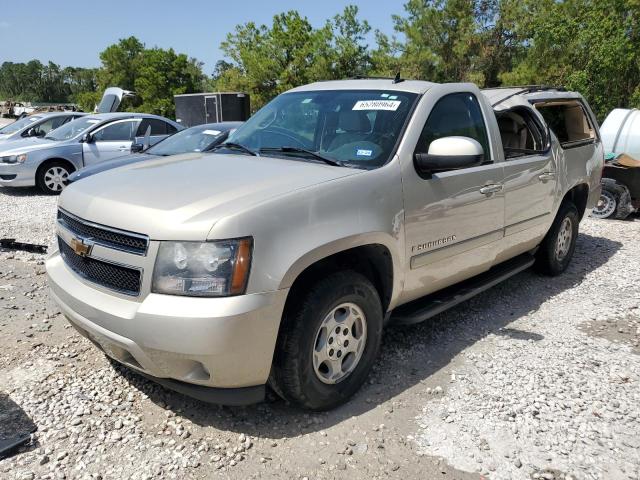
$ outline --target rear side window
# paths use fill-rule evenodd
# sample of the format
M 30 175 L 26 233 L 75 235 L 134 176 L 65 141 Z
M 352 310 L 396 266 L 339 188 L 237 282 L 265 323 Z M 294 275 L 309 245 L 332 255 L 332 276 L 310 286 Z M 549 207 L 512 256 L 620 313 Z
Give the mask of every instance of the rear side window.
M 541 114 L 564 148 L 568 148 L 593 142 L 596 138 L 595 131 L 580 101 L 561 101 L 536 104 L 536 108 Z
M 174 133 L 176 129 L 165 122 L 159 119 L 145 118 L 140 123 L 140 125 L 136 134 L 137 137 L 141 137 L 145 135 L 147 130 L 150 125 L 151 127 L 151 136 L 166 135 L 169 133 Z M 171 127 L 171 132 L 168 127 Z
M 521 107 L 518 107 L 505 111 L 496 112 L 496 117 L 501 137 L 505 159 L 512 159 L 530 155 L 540 154 L 547 150 L 548 146 L 548 137 L 546 133 L 546 129 L 538 119 L 534 117 L 534 112 L 527 108 Z
M 416 153 L 428 153 L 429 147 L 432 142 L 440 138 L 454 136 L 462 136 L 474 139 L 482 146 L 486 161 L 490 160 L 490 151 L 486 126 L 478 100 L 472 93 L 454 93 L 444 97 L 435 104 L 425 124 L 416 148 Z

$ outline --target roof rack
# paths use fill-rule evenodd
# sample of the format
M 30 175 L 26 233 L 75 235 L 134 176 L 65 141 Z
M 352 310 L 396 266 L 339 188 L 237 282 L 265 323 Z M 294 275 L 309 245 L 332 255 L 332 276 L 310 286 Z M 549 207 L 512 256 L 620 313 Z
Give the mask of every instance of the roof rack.
M 402 78 L 401 79 L 400 72 L 396 72 L 398 73 L 393 77 L 375 76 L 357 75 L 348 79 L 355 80 L 365 79 L 374 80 L 392 80 L 394 84 L 402 82 L 406 80 Z
M 499 89 L 508 89 L 519 88 L 528 92 L 541 91 L 551 90 L 566 91 L 566 88 L 561 86 L 545 85 L 514 85 L 513 86 L 509 86 L 491 87 L 486 89 L 490 90 Z
M 491 105 L 492 108 L 515 96 L 528 93 L 532 93 L 542 91 L 556 90 L 557 91 L 567 91 L 564 87 L 545 85 L 529 85 L 527 86 L 513 86 L 495 87 L 492 89 L 510 89 L 519 88 L 521 89 L 512 94 L 507 96 L 506 97 Z

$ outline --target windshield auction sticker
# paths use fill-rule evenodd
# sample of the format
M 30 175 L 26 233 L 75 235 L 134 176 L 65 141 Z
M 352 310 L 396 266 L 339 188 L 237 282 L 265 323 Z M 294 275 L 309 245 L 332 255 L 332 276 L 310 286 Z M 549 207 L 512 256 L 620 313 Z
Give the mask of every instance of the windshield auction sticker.
M 401 104 L 401 100 L 362 100 L 357 102 L 351 110 L 381 110 L 396 111 Z

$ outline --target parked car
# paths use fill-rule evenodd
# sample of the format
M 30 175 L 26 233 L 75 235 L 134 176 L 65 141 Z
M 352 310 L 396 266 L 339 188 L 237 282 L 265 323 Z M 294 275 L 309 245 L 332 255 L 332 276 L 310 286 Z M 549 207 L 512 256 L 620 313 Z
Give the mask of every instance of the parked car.
M 30 115 L 0 128 L 0 145 L 10 141 L 31 137 L 36 137 L 41 138 L 47 135 L 51 131 L 86 114 L 77 112 L 52 112 Z
M 591 214 L 598 218 L 608 218 L 625 219 L 631 214 L 640 211 L 640 109 L 614 109 L 607 117 L 600 128 L 607 159 L 603 171 L 601 198 Z
M 57 223 L 58 249 L 45 263 L 53 297 L 72 325 L 111 358 L 168 387 L 204 400 L 227 404 L 245 404 L 261 400 L 268 381 L 282 397 L 307 409 L 324 410 L 345 402 L 362 386 L 375 360 L 387 322 L 413 323 L 423 321 L 533 265 L 546 274 L 558 275 L 567 268 L 574 252 L 580 219 L 597 203 L 604 153 L 593 114 L 580 94 L 551 89 L 499 89 L 482 92 L 470 83 L 437 84 L 421 81 L 365 79 L 316 83 L 291 90 L 275 98 L 240 127 L 213 153 L 181 155 L 111 170 L 71 185 L 60 197 Z M 566 127 L 569 132 L 549 131 L 545 116 Z
M 69 184 L 107 170 L 156 158 L 185 153 L 196 153 L 208 151 L 226 140 L 231 132 L 238 128 L 243 122 L 223 122 L 200 125 L 180 131 L 142 152 L 126 156 L 80 169 L 71 174 L 68 179 Z M 142 149 L 142 144 L 133 144 L 132 150 Z
M 67 184 L 69 175 L 78 169 L 130 154 L 132 144 L 142 142 L 147 128 L 151 127 L 149 141 L 151 145 L 183 128 L 172 120 L 153 115 L 132 113 L 103 113 L 84 116 L 68 123 L 50 132 L 43 138 L 28 138 L 8 143 L 0 148 L 0 186 L 27 187 L 37 185 L 44 193 L 59 194 Z

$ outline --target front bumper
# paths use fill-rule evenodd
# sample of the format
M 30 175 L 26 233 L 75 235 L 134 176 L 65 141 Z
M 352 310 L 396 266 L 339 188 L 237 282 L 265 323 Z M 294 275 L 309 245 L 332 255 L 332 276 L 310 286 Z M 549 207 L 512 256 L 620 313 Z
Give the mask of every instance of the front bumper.
M 0 186 L 23 187 L 28 187 L 35 186 L 35 170 L 25 163 L 18 163 L 14 164 L 0 163 Z
M 235 396 L 228 392 L 206 392 L 202 387 L 241 390 L 245 387 L 258 387 L 245 391 L 248 403 L 255 402 L 268 379 L 280 321 L 288 290 L 223 298 L 198 298 L 151 294 L 141 298 L 124 298 L 95 287 L 83 280 L 67 267 L 59 253 L 55 252 L 46 262 L 48 278 L 53 297 L 70 323 L 112 358 L 175 390 L 205 400 L 229 404 L 240 404 L 243 393 L 239 391 Z

